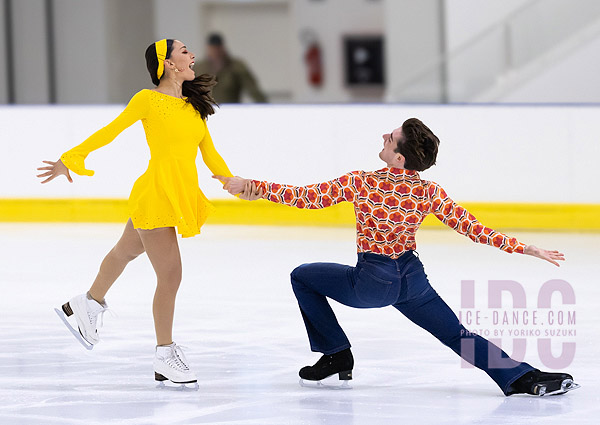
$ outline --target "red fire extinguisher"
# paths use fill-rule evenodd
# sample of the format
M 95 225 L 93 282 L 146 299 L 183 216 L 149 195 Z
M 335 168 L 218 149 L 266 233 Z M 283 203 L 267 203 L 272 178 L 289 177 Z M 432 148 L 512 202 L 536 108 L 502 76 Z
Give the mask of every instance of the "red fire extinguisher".
M 315 31 L 307 28 L 301 32 L 301 40 L 305 47 L 304 60 L 307 67 L 307 75 L 309 84 L 315 87 L 320 87 L 323 82 L 323 64 L 321 48 Z
M 312 42 L 308 47 L 305 53 L 304 59 L 307 65 L 308 79 L 309 83 L 314 86 L 317 87 L 321 86 L 323 79 L 323 74 L 321 54 L 321 50 L 319 44 L 316 42 Z

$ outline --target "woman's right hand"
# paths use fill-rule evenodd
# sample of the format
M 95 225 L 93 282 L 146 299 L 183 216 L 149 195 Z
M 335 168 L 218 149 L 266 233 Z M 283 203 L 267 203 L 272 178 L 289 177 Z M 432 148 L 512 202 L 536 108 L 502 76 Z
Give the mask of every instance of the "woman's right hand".
M 227 177 L 219 175 L 213 175 L 212 178 L 219 180 L 223 183 L 223 188 L 228 191 L 232 195 L 237 195 L 243 192 L 245 188 L 246 184 L 249 180 L 237 176 L 233 177 Z
M 68 181 L 72 183 L 73 181 L 70 175 L 69 169 L 65 166 L 60 159 L 56 162 L 48 161 L 42 161 L 46 164 L 48 164 L 48 166 L 36 168 L 38 170 L 47 172 L 37 175 L 37 177 L 41 178 L 48 177 L 40 183 L 44 184 L 48 182 L 61 175 L 65 175 Z

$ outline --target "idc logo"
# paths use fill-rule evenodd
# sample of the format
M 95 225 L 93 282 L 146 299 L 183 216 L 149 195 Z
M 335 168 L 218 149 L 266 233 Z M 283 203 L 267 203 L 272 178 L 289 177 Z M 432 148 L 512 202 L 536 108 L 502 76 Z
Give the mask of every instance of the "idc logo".
M 457 317 L 468 331 L 464 335 L 476 334 L 486 338 L 495 345 L 502 348 L 502 342 L 509 338 L 512 343 L 512 353 L 508 353 L 514 360 L 523 361 L 528 347 L 535 343 L 539 359 L 545 367 L 556 369 L 562 369 L 568 367 L 574 359 L 576 348 L 576 324 L 575 295 L 572 285 L 565 280 L 555 279 L 544 282 L 539 289 L 535 303 L 536 307 L 532 309 L 527 307 L 527 297 L 523 285 L 514 280 L 489 280 L 487 287 L 487 307 L 478 309 L 475 304 L 475 280 L 461 280 L 461 309 Z M 511 367 L 508 359 L 500 358 L 499 351 L 490 350 L 488 364 L 496 368 Z M 461 347 L 464 358 L 471 358 L 474 348 L 472 339 L 464 338 Z M 462 367 L 474 367 L 463 360 Z M 495 354 L 499 358 L 492 358 Z

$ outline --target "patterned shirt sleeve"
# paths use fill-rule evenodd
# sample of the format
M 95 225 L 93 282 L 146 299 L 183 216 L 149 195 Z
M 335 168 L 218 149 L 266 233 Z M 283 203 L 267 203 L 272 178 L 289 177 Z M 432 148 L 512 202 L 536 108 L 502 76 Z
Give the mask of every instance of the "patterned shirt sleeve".
M 345 201 L 350 202 L 354 201 L 357 191 L 357 183 L 360 179 L 359 173 L 355 172 L 351 172 L 333 180 L 301 187 L 274 183 L 265 181 L 254 181 L 257 187 L 263 191 L 263 198 L 273 202 L 305 209 L 319 209 L 328 207 Z
M 475 242 L 485 244 L 496 247 L 508 253 L 523 253 L 526 245 L 520 242 L 515 238 L 496 231 L 483 225 L 470 213 L 464 208 L 454 202 L 438 184 L 432 182 L 428 190 L 429 196 L 431 200 L 431 212 L 442 222 L 459 233 L 467 236 Z

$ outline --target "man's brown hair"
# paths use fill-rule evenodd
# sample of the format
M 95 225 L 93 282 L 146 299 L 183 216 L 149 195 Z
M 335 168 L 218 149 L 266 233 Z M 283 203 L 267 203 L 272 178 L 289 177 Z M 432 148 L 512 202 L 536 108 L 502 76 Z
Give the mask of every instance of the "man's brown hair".
M 440 142 L 433 132 L 417 118 L 409 118 L 402 125 L 402 136 L 397 143 L 397 147 L 394 151 L 401 154 L 405 157 L 405 164 L 404 168 L 417 171 L 423 171 L 429 168 L 436 163 L 436 159 Z

